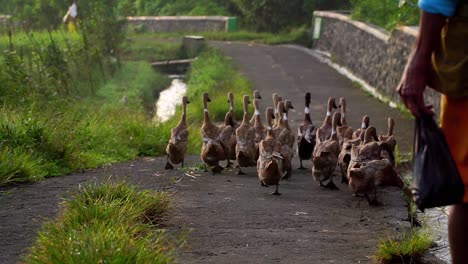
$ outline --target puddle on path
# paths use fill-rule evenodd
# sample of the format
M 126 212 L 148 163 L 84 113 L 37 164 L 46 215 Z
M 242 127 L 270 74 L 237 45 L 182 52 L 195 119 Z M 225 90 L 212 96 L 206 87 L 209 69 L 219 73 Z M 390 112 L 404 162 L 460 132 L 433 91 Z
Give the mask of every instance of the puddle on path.
M 182 104 L 182 97 L 186 94 L 187 88 L 186 84 L 180 79 L 173 79 L 171 85 L 168 89 L 164 90 L 160 93 L 158 101 L 156 103 L 156 112 L 154 117 L 156 122 L 164 122 L 168 120 L 175 114 L 177 107 Z

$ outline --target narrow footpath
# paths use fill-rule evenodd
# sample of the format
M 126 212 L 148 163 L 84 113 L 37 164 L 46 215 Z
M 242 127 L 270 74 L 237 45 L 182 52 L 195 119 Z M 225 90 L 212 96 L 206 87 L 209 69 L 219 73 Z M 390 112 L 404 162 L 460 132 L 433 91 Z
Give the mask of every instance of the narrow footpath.
M 17 263 L 33 242 L 41 222 L 57 214 L 60 199 L 79 186 L 90 182 L 124 178 L 129 182 L 138 183 L 144 188 L 173 192 L 174 208 L 167 227 L 172 230 L 186 229 L 190 231 L 186 247 L 177 251 L 177 263 L 369 263 L 380 240 L 396 234 L 408 225 L 406 204 L 400 191 L 394 188 L 387 188 L 379 192 L 379 199 L 384 203 L 383 207 L 369 207 L 365 199 L 352 196 L 346 185 L 338 184 L 339 192 L 321 189 L 311 176 L 309 161 L 303 164 L 310 169 L 303 171 L 294 169 L 291 180 L 280 183 L 281 196 L 270 196 L 271 189 L 261 187 L 254 168 L 246 169 L 247 175 L 236 175 L 234 171 L 224 171 L 221 176 L 202 172 L 164 171 L 165 157 L 145 158 L 70 175 L 48 179 L 43 182 L 0 189 L 0 263 Z M 291 48 L 233 43 L 212 43 L 221 48 L 262 93 L 262 107 L 271 105 L 271 93 L 278 92 L 286 99 L 291 99 L 296 109 L 290 115 L 291 126 L 294 131 L 302 119 L 304 94 L 308 90 L 312 95 L 312 119 L 316 125 L 320 125 L 325 114 L 325 104 L 329 96 L 344 97 L 348 100 L 348 121 L 353 128 L 359 128 L 362 116 L 367 113 L 371 118 L 371 122 L 381 134 L 386 132 L 387 116 L 393 116 L 396 121 L 395 133 L 401 153 L 411 151 L 412 121 L 407 119 L 400 113 L 366 94 L 334 70 L 303 51 Z M 199 156 L 192 156 L 187 162 L 188 168 L 200 163 Z M 298 168 L 298 161 L 294 158 L 293 168 Z M 240 100 L 241 95 L 236 95 L 236 100 Z

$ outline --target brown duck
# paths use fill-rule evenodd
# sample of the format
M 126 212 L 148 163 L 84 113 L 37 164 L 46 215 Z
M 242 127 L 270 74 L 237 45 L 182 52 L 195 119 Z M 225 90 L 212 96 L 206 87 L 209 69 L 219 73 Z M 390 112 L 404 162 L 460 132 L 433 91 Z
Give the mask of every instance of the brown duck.
M 168 169 L 174 169 L 173 164 L 177 164 L 181 163 L 181 167 L 184 167 L 184 163 L 185 155 L 187 148 L 187 144 L 189 133 L 187 128 L 186 117 L 187 112 L 186 111 L 187 104 L 190 103 L 187 96 L 183 96 L 182 101 L 182 114 L 181 119 L 176 127 L 171 129 L 171 136 L 168 144 L 166 148 L 167 160 L 165 168 Z
M 337 108 L 335 100 L 335 98 L 331 97 L 328 100 L 326 117 L 325 118 L 322 125 L 317 129 L 316 136 L 316 141 L 318 142 L 322 142 L 330 138 L 332 131 L 332 112 L 333 108 Z
M 258 176 L 260 180 L 262 186 L 276 185 L 276 190 L 271 194 L 276 195 L 281 195 L 278 191 L 279 182 L 282 177 L 282 168 L 283 158 L 280 152 L 282 147 L 280 142 L 274 138 L 272 127 L 272 119 L 276 117 L 274 117 L 273 108 L 269 107 L 266 111 L 266 115 L 267 125 L 268 125 L 266 138 L 260 142 L 259 147 L 259 158 L 257 162 L 257 166 Z
M 393 134 L 393 131 L 395 123 L 394 119 L 390 116 L 388 119 L 388 130 L 387 135 L 381 135 L 377 138 L 379 138 L 379 143 L 385 143 L 389 145 L 391 149 L 391 153 L 385 150 L 381 152 L 382 157 L 387 158 L 391 161 L 394 166 L 395 164 L 395 150 L 397 142 Z
M 202 126 L 200 130 L 203 142 L 201 153 L 201 158 L 205 166 L 205 171 L 207 171 L 207 166 L 211 167 L 211 170 L 213 174 L 221 172 L 224 169 L 219 165 L 219 161 L 227 159 L 219 140 L 221 133 L 221 129 L 217 126 L 211 122 L 207 105 L 207 103 L 211 101 L 209 97 L 208 93 L 204 93 L 203 96 L 204 116 L 204 120 Z
M 260 98 L 261 100 L 262 98 L 259 91 L 257 90 L 255 90 L 253 94 L 254 107 L 255 105 L 255 101 L 256 99 L 259 103 Z M 257 115 L 257 110 L 259 110 L 259 108 L 255 109 L 256 112 L 252 116 L 249 123 L 254 124 L 256 115 Z M 258 114 L 259 116 L 259 113 Z
M 370 118 L 368 115 L 364 115 L 362 121 L 361 127 L 354 131 L 353 135 L 353 139 L 359 138 L 361 134 L 361 132 L 366 130 L 369 126 Z
M 347 139 L 352 139 L 353 133 L 353 131 L 351 127 L 347 125 L 346 112 L 346 102 L 345 98 L 340 98 L 339 102 L 339 106 L 341 114 L 341 125 L 337 127 L 337 134 L 340 145 L 340 147 L 342 146 L 344 141 Z
M 249 96 L 245 95 L 244 98 L 244 113 L 243 120 L 240 126 L 236 130 L 236 139 L 237 143 L 236 148 L 236 159 L 239 167 L 237 174 L 245 174 L 241 168 L 244 167 L 255 166 L 256 164 L 255 155 L 256 157 L 255 140 L 255 131 L 253 127 L 250 123 L 248 117 L 248 112 Z
M 326 140 L 322 141 L 317 136 L 317 143 L 313 153 L 313 163 L 312 174 L 315 180 L 319 182 L 321 187 L 328 188 L 334 190 L 338 190 L 338 187 L 334 184 L 333 179 L 333 173 L 337 164 L 340 148 L 336 132 L 336 128 L 340 121 L 341 113 L 335 112 L 333 116 L 332 125 L 332 129 L 330 138 Z M 326 185 L 322 184 L 326 181 L 330 181 Z
M 368 201 L 369 205 L 382 205 L 377 199 L 377 187 L 384 186 L 392 186 L 400 188 L 409 197 L 411 197 L 411 191 L 404 183 L 398 174 L 395 168 L 388 159 L 382 159 L 378 160 L 373 160 L 360 163 L 356 163 L 352 165 L 349 170 L 349 187 L 352 192 L 356 194 L 364 194 Z M 371 192 L 375 195 L 372 200 L 368 197 Z

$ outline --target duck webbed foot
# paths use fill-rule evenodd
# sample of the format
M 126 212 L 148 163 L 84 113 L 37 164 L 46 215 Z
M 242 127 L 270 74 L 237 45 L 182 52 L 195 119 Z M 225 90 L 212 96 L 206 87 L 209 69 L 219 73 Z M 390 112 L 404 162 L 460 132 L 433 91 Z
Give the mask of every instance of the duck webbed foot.
M 167 160 L 165 167 L 166 170 L 170 170 L 174 169 L 174 166 L 168 161 Z
M 304 167 L 303 168 L 302 159 L 300 159 L 300 160 L 300 167 L 297 169 L 301 170 L 305 170 L 308 168 Z
M 339 189 L 334 183 L 332 179 L 330 179 L 330 181 L 324 186 L 322 187 L 332 190 L 339 190 Z
M 237 175 L 245 175 L 246 173 L 242 171 L 241 167 L 239 166 L 238 168 Z
M 212 173 L 213 175 L 217 173 L 221 173 L 224 169 L 222 166 L 218 165 L 214 166 L 212 169 Z
M 273 195 L 278 195 L 278 196 L 282 194 L 280 192 L 279 194 L 278 187 L 279 186 L 277 183 L 275 191 L 272 193 L 270 194 Z
M 383 203 L 382 203 L 378 201 L 376 196 L 373 197 L 375 198 L 371 200 L 368 195 L 369 194 L 365 194 L 365 196 L 368 202 L 369 206 L 383 206 Z

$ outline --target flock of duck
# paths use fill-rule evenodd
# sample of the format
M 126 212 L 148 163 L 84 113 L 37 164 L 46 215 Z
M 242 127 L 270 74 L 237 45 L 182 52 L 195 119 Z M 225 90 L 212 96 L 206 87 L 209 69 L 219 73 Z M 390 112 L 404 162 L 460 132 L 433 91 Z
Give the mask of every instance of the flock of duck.
M 234 97 L 233 93 L 228 93 L 229 110 L 225 116 L 224 123 L 217 125 L 211 121 L 207 103 L 211 101 L 208 93 L 203 93 L 204 120 L 200 131 L 203 142 L 201 153 L 201 159 L 205 166 L 205 172 L 209 167 L 213 174 L 219 173 L 225 168 L 220 165 L 220 161 L 227 161 L 226 167 L 232 167 L 232 160 L 237 160 L 237 174 L 244 174 L 242 168 L 256 166 L 261 186 L 275 185 L 276 189 L 272 194 L 279 195 L 278 188 L 280 180 L 291 178 L 295 140 L 297 145 L 297 152 L 300 163 L 299 169 L 305 169 L 302 164 L 304 160 L 312 160 L 312 176 L 322 187 L 334 190 L 339 190 L 333 181 L 333 174 L 338 164 L 341 174 L 341 181 L 348 184 L 350 189 L 356 196 L 364 195 L 370 205 L 379 205 L 377 198 L 377 186 L 397 186 L 410 196 L 411 192 L 404 184 L 395 167 L 395 151 L 396 141 L 393 134 L 394 122 L 393 118 L 388 118 L 388 131 L 386 135 L 377 136 L 375 127 L 369 125 L 370 118 L 366 114 L 363 118 L 361 128 L 354 130 L 347 124 L 346 113 L 346 100 L 340 97 L 338 107 L 333 96 L 328 99 L 327 112 L 322 125 L 317 128 L 313 125 L 310 114 L 311 93 L 305 93 L 305 103 L 304 118 L 295 135 L 289 125 L 288 116 L 289 110 L 294 108 L 291 100 L 284 100 L 276 92 L 272 96 L 274 107 L 268 107 L 265 112 L 266 127 L 262 122 L 259 107 L 261 97 L 259 92 L 255 91 L 253 97 L 254 114 L 249 120 L 248 107 L 251 102 L 249 96 L 244 95 L 243 100 L 244 115 L 241 124 L 235 120 L 233 104 Z M 166 169 L 174 169 L 173 164 L 184 164 L 187 142 L 189 134 L 186 121 L 186 110 L 189 100 L 185 95 L 182 100 L 183 111 L 179 124 L 171 130 L 171 137 L 166 149 L 167 155 Z M 368 194 L 373 194 L 372 200 Z M 339 111 L 332 112 L 339 107 Z

